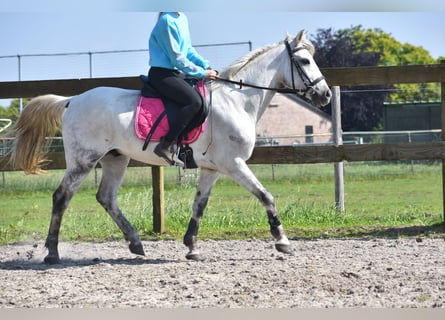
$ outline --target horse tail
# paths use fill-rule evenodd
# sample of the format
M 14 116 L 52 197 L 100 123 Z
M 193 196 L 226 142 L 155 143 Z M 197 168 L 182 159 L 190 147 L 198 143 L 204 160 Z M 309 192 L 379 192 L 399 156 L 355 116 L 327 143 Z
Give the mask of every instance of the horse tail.
M 62 127 L 62 117 L 69 102 L 70 98 L 54 95 L 42 95 L 33 99 L 25 106 L 12 130 L 14 137 L 9 161 L 13 168 L 21 169 L 28 174 L 38 174 L 45 171 L 40 168 L 47 161 L 46 156 L 48 152 L 48 147 L 56 133 L 57 129 Z

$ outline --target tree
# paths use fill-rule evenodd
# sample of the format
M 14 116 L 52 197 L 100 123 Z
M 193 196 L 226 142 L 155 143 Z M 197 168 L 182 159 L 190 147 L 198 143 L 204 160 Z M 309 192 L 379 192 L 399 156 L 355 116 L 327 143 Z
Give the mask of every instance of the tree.
M 14 122 L 16 121 L 19 115 L 20 110 L 19 101 L 18 99 L 14 99 L 13 101 L 12 99 L 10 106 L 5 108 L 0 106 L 0 118 L 5 118 L 10 119 Z
M 354 38 L 354 34 L 362 27 L 358 26 L 353 28 L 339 30 L 334 32 L 332 28 L 326 29 L 319 29 L 315 37 L 311 39 L 316 49 L 316 52 L 314 57 L 320 67 L 344 67 L 375 66 L 379 64 L 381 53 L 367 50 L 368 43 L 359 44 Z M 378 86 L 366 87 L 363 86 L 359 87 L 341 87 L 342 115 L 342 126 L 344 131 L 363 130 L 367 131 L 376 129 L 381 123 L 382 115 L 382 106 L 391 86 Z M 328 113 L 332 113 L 330 104 L 325 109 Z
M 434 60 L 428 51 L 422 47 L 413 45 L 408 43 L 401 43 L 395 39 L 389 34 L 378 28 L 365 30 L 359 27 L 355 31 L 352 36 L 353 40 L 359 48 L 364 48 L 368 52 L 378 52 L 381 54 L 378 66 L 387 66 L 432 64 L 439 63 L 441 58 Z M 396 91 L 390 94 L 387 98 L 387 102 L 424 101 L 440 101 L 440 88 L 439 83 L 423 83 L 421 84 L 399 84 L 395 85 Z
M 320 67 L 347 67 L 370 66 L 390 66 L 414 64 L 426 64 L 439 63 L 441 58 L 435 61 L 423 47 L 417 47 L 407 43 L 403 44 L 398 41 L 389 34 L 377 28 L 373 29 L 364 29 L 359 25 L 346 29 L 335 31 L 331 29 L 319 29 L 317 33 L 312 39 L 316 49 L 315 59 Z M 424 84 L 399 84 L 392 86 L 385 85 L 368 87 L 342 87 L 341 91 L 342 107 L 342 121 L 344 130 L 371 130 L 381 127 L 382 111 L 383 102 L 428 101 L 440 101 L 440 89 L 439 84 L 433 83 Z M 325 111 L 330 112 L 330 105 Z

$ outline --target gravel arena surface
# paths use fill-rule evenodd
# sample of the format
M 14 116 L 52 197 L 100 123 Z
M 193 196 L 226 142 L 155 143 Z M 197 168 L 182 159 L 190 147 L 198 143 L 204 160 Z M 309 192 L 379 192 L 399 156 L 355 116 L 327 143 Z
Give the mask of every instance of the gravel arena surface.
M 264 240 L 230 241 L 199 241 L 199 249 L 206 260 L 197 262 L 185 260 L 186 248 L 178 241 L 143 241 L 146 257 L 131 255 L 125 242 L 90 243 L 62 242 L 59 246 L 61 263 L 54 266 L 45 265 L 42 261 L 47 252 L 43 242 L 28 243 L 0 246 L 0 308 L 37 307 L 137 307 L 160 308 L 239 308 L 252 307 L 256 308 L 331 307 L 445 307 L 445 242 L 443 238 L 403 238 L 399 239 L 345 240 L 291 240 L 294 255 L 286 255 L 276 251 L 272 241 Z

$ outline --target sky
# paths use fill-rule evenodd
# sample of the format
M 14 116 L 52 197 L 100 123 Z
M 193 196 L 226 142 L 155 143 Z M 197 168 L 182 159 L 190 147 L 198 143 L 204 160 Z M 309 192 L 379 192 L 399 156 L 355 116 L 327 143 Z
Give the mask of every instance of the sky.
M 183 10 L 189 19 L 192 42 L 197 45 L 242 42 L 251 42 L 253 49 L 283 40 L 287 32 L 294 35 L 303 28 L 312 36 L 320 29 L 332 28 L 336 30 L 361 25 L 365 28 L 379 28 L 388 33 L 400 42 L 423 47 L 435 58 L 445 55 L 445 1 L 441 0 L 384 0 L 359 1 L 355 0 L 319 0 L 303 4 L 294 0 L 226 0 L 222 1 L 184 0 L 81 0 L 70 2 L 57 0 L 2 0 L 0 7 L 0 81 L 17 81 L 19 74 L 17 56 L 21 56 L 20 80 L 31 80 L 88 77 L 88 56 L 84 55 L 79 63 L 76 59 L 39 57 L 26 57 L 31 54 L 40 54 L 121 50 L 147 49 L 149 34 L 156 21 L 158 10 Z M 146 73 L 148 66 L 148 51 L 136 54 L 119 55 L 102 60 L 99 54 L 95 56 L 95 76 L 129 76 Z M 214 48 L 198 48 L 199 52 L 221 69 L 249 51 L 247 44 L 235 46 L 226 46 Z M 0 100 L 0 105 L 5 105 L 4 100 Z

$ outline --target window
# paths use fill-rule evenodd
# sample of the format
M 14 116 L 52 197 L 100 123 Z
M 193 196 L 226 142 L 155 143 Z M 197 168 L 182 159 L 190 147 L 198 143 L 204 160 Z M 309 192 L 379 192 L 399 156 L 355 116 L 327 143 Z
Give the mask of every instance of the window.
M 308 143 L 312 143 L 314 142 L 313 135 L 313 126 L 311 125 L 306 125 L 305 128 L 305 135 L 306 133 L 305 142 Z

